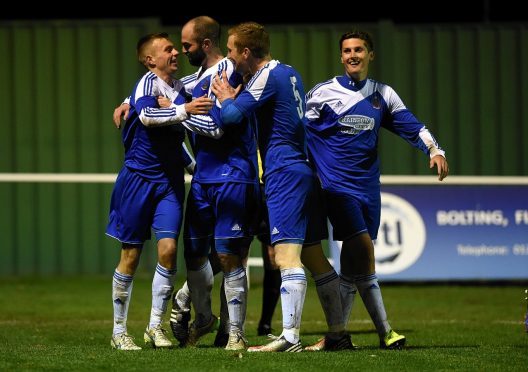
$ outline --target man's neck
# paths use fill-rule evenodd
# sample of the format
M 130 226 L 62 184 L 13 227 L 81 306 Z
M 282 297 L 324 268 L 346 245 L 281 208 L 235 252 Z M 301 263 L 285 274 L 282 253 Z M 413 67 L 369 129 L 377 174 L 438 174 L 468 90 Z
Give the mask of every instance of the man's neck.
M 357 84 L 361 82 L 367 78 L 367 74 L 365 73 L 362 74 L 358 73 L 351 74 L 351 75 L 345 72 L 345 75 L 349 77 L 355 84 Z
M 158 69 L 154 68 L 149 70 L 162 80 L 168 84 L 168 85 L 172 86 L 172 82 L 173 80 L 172 76 L 163 71 L 162 71 Z
M 204 71 L 205 70 L 213 66 L 225 57 L 223 55 L 218 53 L 214 53 L 206 57 L 206 58 L 203 65 L 202 63 L 202 67 Z
M 259 59 L 255 59 L 253 65 L 252 63 L 249 69 L 252 75 L 253 75 L 268 63 L 271 61 L 271 57 L 264 57 L 266 58 Z

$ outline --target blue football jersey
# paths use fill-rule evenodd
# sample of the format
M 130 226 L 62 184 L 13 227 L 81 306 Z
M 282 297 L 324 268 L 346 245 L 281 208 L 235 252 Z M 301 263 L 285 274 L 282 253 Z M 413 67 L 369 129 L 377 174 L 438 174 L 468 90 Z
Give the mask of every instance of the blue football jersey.
M 152 72 L 147 72 L 137 83 L 130 98 L 130 112 L 122 132 L 122 138 L 125 148 L 125 166 L 147 180 L 154 182 L 160 182 L 164 183 L 172 181 L 183 182 L 183 167 L 182 144 L 185 132 L 183 127 L 180 123 L 188 117 L 184 107 L 185 99 L 185 92 L 183 84 L 178 80 L 173 80 L 172 84 L 168 84 Z M 165 96 L 175 103 L 168 108 L 159 108 L 157 101 L 157 96 Z
M 257 134 L 259 150 L 262 158 L 263 178 L 277 170 L 292 164 L 300 162 L 307 162 L 305 129 L 303 123 L 303 118 L 305 109 L 304 90 L 302 80 L 298 72 L 292 67 L 275 60 L 271 60 L 254 75 L 243 92 L 232 102 L 238 110 L 243 113 L 246 118 L 250 118 L 254 113 L 257 124 Z
M 339 76 L 317 85 L 307 94 L 305 123 L 307 129 L 308 147 L 324 189 L 343 193 L 354 192 L 379 192 L 380 175 L 378 153 L 378 143 L 379 131 L 382 127 L 394 133 L 432 157 L 436 155 L 445 155 L 435 139 L 429 131 L 406 107 L 396 92 L 389 86 L 371 79 L 366 79 L 356 84 L 347 76 Z
M 190 141 L 196 160 L 196 165 L 193 180 L 203 183 L 223 183 L 228 181 L 232 182 L 255 183 L 258 176 L 258 170 L 256 150 L 256 138 L 252 123 L 248 119 L 239 125 L 221 128 L 220 104 L 217 100 L 216 104 L 210 111 L 208 115 L 193 115 L 183 123 L 188 130 Z M 225 70 L 230 83 L 234 88 L 243 82 L 240 75 L 234 71 L 234 66 L 230 59 L 224 58 L 216 64 L 205 70 L 200 69 L 197 73 L 181 79 L 186 82 L 186 89 L 191 91 L 194 99 L 205 95 L 212 99 L 216 100 L 216 96 L 211 92 L 211 81 L 218 73 L 220 77 Z

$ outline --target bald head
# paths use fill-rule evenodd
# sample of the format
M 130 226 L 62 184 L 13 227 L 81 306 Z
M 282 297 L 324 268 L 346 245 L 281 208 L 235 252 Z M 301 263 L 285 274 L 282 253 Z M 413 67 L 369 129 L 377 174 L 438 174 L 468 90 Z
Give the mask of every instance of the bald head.
M 220 35 L 220 27 L 219 23 L 212 18 L 208 16 L 201 16 L 193 18 L 184 25 L 184 29 L 191 29 L 195 39 L 199 43 L 204 41 L 202 40 L 209 39 L 212 45 L 216 47 L 219 45 Z

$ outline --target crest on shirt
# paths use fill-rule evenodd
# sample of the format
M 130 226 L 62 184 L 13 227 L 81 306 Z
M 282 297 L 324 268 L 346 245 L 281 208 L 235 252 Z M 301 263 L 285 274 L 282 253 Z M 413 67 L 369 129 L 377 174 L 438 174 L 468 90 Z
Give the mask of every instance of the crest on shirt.
M 378 94 L 374 94 L 372 98 L 372 107 L 376 109 L 380 109 L 381 108 L 381 104 L 380 99 Z

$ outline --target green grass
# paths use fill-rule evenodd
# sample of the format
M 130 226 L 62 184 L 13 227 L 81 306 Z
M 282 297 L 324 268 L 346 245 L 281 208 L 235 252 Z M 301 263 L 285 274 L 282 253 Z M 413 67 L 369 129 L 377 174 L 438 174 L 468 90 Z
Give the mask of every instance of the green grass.
M 147 349 L 137 352 L 118 352 L 111 349 L 109 342 L 112 328 L 111 277 L 12 279 L 0 279 L 0 370 L 121 370 L 186 371 L 195 370 L 328 371 L 334 372 L 346 370 L 377 371 L 465 370 L 472 371 L 526 371 L 528 367 L 528 334 L 524 331 L 523 320 L 526 310 L 522 286 L 431 286 L 381 285 L 389 318 L 394 329 L 407 336 L 407 347 L 401 351 L 385 351 L 378 348 L 378 338 L 360 299 L 356 301 L 348 328 L 351 332 L 353 341 L 360 346 L 360 350 L 334 353 L 237 354 L 211 347 L 215 334 L 208 335 L 197 349 L 155 350 Z M 129 315 L 129 332 L 140 342 L 150 313 L 150 278 L 142 275 L 136 278 Z M 308 291 L 302 323 L 302 341 L 305 346 L 316 341 L 326 329 L 324 319 L 312 282 Z M 255 336 L 260 310 L 261 287 L 257 284 L 251 286 L 246 328 L 249 341 L 253 345 L 265 342 L 266 338 Z M 280 331 L 280 305 L 274 317 L 274 328 Z M 218 312 L 218 292 L 214 292 L 214 312 Z

